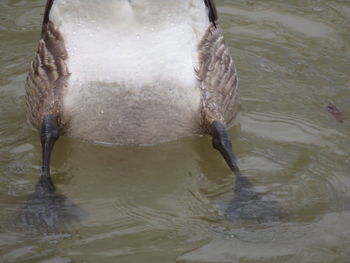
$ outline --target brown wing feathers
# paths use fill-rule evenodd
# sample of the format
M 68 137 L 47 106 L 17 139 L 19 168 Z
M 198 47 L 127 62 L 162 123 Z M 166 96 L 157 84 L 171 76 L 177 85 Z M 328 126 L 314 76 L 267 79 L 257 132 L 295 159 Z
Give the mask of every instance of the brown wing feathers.
M 202 118 L 202 127 L 206 133 L 211 133 L 211 123 L 216 120 L 226 124 L 230 124 L 234 117 L 234 113 L 237 109 L 238 88 L 237 87 L 237 76 L 235 68 L 227 47 L 224 43 L 224 39 L 217 21 L 217 15 L 214 3 L 212 0 L 204 0 L 209 10 L 209 18 L 212 23 L 209 26 L 198 46 L 200 64 L 197 72 L 197 76 L 201 83 L 203 93 Z
M 63 123 L 61 118 L 62 108 L 62 98 L 64 90 L 69 73 L 65 61 L 68 55 L 65 48 L 64 41 L 61 35 L 54 25 L 49 19 L 49 11 L 54 0 L 47 1 L 47 2 L 42 29 L 42 33 L 37 52 L 30 68 L 26 83 L 26 94 L 28 113 L 28 118 L 35 128 L 40 129 L 41 123 L 44 116 L 51 113 L 57 117 L 59 127 L 62 127 Z

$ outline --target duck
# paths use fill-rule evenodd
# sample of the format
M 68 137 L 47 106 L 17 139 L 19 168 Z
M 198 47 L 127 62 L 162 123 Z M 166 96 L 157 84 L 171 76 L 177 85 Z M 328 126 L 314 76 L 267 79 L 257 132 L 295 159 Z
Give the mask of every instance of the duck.
M 42 163 L 40 173 L 40 185 L 48 191 L 54 192 L 56 188 L 50 176 L 50 163 L 52 150 L 60 135 L 94 142 L 118 145 L 153 145 L 189 136 L 207 135 L 212 137 L 212 145 L 222 156 L 232 172 L 240 182 L 250 183 L 240 174 L 228 130 L 232 125 L 239 108 L 237 72 L 228 48 L 225 44 L 214 0 L 103 0 L 47 0 L 42 25 L 41 34 L 36 53 L 30 66 L 25 86 L 26 92 L 27 118 L 32 127 L 39 131 L 42 150 Z

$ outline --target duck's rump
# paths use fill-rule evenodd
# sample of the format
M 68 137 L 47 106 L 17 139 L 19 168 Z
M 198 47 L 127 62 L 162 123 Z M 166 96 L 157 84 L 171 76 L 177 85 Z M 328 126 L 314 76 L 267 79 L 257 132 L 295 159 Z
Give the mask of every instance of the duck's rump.
M 200 94 L 196 92 L 186 92 L 185 87 L 180 87 L 173 83 L 169 82 L 162 82 L 157 84 L 140 86 L 130 83 L 112 83 L 90 82 L 81 85 L 80 87 L 75 86 L 75 92 L 70 92 L 65 96 L 64 105 L 64 119 L 69 120 L 65 131 L 66 135 L 85 139 L 97 142 L 118 144 L 123 145 L 148 145 L 176 139 L 180 137 L 188 136 L 199 132 L 200 110 Z
M 43 27 L 42 37 L 36 58 L 33 62 L 27 83 L 28 118 L 35 128 L 40 129 L 42 117 L 50 113 L 57 116 L 60 130 L 67 135 L 105 143 L 128 144 L 154 144 L 198 133 L 209 133 L 208 126 L 215 119 L 231 124 L 234 117 L 237 97 L 237 77 L 232 60 L 225 45 L 219 28 L 211 22 L 210 26 L 205 3 L 199 0 L 181 1 L 104 1 L 99 4 L 94 0 L 84 1 L 78 0 L 73 4 L 69 1 L 55 1 L 51 9 L 48 22 Z

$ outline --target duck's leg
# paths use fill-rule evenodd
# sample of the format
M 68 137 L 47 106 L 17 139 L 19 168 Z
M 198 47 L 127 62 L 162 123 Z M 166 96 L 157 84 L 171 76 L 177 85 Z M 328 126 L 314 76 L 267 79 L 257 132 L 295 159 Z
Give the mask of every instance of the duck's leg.
M 18 212 L 14 223 L 16 226 L 26 230 L 37 232 L 61 233 L 65 226 L 80 221 L 76 213 L 77 210 L 81 214 L 85 212 L 83 211 L 58 191 L 55 188 L 50 176 L 50 159 L 52 150 L 56 141 L 59 137 L 59 131 L 56 116 L 52 115 L 46 115 L 43 119 L 40 134 L 42 149 L 42 163 L 39 183 L 36 184 L 34 193 L 32 193 L 24 203 L 22 207 Z
M 220 152 L 236 178 L 236 183 L 234 189 L 234 193 L 235 195 L 225 212 L 225 215 L 233 220 L 236 219 L 257 219 L 263 221 L 270 221 L 279 220 L 286 215 L 279 203 L 273 200 L 265 199 L 261 199 L 261 196 L 255 191 L 252 183 L 245 176 L 241 175 L 234 155 L 233 154 L 231 141 L 224 125 L 219 121 L 215 121 L 211 123 L 212 131 L 212 146 Z
M 215 149 L 219 151 L 225 160 L 227 164 L 235 176 L 236 178 L 235 190 L 236 198 L 240 199 L 240 200 L 244 199 L 255 198 L 255 195 L 252 190 L 253 185 L 246 177 L 242 176 L 238 167 L 236 159 L 233 153 L 231 141 L 226 129 L 225 125 L 219 121 L 214 121 L 211 123 L 212 133 L 212 144 Z
M 218 121 L 214 121 L 213 123 L 212 121 L 212 145 L 215 149 L 219 151 L 225 160 L 232 172 L 237 176 L 240 174 L 239 170 L 237 165 L 235 156 L 233 154 L 231 141 L 225 127 L 222 123 Z
M 41 142 L 42 148 L 42 164 L 40 177 L 40 181 L 39 185 L 45 190 L 51 192 L 55 192 L 55 187 L 51 179 L 50 174 L 50 163 L 51 153 L 54 145 L 56 141 L 59 137 L 59 132 L 55 115 L 46 115 L 43 119 L 40 135 Z

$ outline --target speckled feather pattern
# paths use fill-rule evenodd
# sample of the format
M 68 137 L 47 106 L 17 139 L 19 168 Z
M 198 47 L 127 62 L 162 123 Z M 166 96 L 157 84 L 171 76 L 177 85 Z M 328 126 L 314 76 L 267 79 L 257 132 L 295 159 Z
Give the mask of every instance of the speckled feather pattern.
M 36 129 L 40 129 L 43 118 L 45 115 L 52 114 L 57 117 L 58 123 L 58 127 L 62 130 L 66 122 L 62 118 L 62 103 L 65 89 L 69 73 L 65 61 L 67 59 L 68 55 L 66 51 L 63 38 L 55 28 L 53 22 L 49 22 L 43 25 L 42 36 L 39 42 L 38 49 L 34 59 L 31 64 L 26 82 L 26 91 L 27 117 L 30 122 Z
M 229 126 L 231 125 L 236 114 L 238 106 L 238 92 L 237 73 L 228 49 L 224 42 L 224 40 L 218 23 L 215 24 L 211 23 L 198 47 L 199 57 L 200 62 L 199 67 L 196 71 L 197 77 L 201 82 L 202 96 L 202 123 L 201 125 L 204 133 L 210 133 L 211 131 L 210 124 L 215 120 L 220 121 Z

